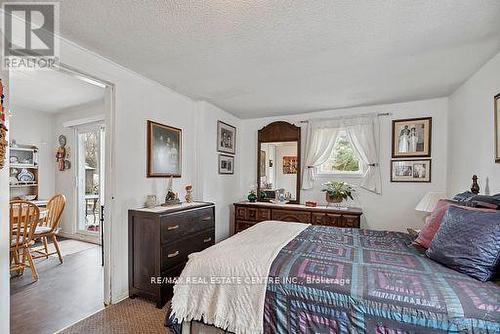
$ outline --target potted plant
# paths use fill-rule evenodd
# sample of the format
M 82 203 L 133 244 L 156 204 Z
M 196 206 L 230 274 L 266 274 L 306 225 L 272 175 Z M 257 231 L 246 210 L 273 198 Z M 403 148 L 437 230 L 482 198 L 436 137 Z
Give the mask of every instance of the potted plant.
M 329 204 L 333 203 L 336 204 L 340 204 L 345 200 L 350 199 L 349 198 L 353 200 L 353 194 L 355 191 L 353 187 L 346 182 L 338 181 L 330 181 L 322 185 L 325 187 L 321 190 L 326 192 L 326 200 Z
M 248 195 L 247 197 L 248 201 L 254 203 L 252 202 L 256 202 L 257 198 L 256 192 L 253 190 L 251 190 Z

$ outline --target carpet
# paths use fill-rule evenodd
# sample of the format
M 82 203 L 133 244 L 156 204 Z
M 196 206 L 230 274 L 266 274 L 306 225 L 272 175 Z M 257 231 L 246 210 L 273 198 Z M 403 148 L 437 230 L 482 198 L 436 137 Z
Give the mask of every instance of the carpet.
M 161 310 L 156 308 L 154 303 L 138 298 L 133 299 L 126 299 L 118 304 L 112 305 L 97 313 L 59 332 L 62 334 L 78 334 L 82 333 L 105 334 L 116 334 L 120 333 L 129 334 L 135 333 L 166 334 L 171 333 L 164 326 L 164 321 L 165 315 L 168 309 L 168 304 Z

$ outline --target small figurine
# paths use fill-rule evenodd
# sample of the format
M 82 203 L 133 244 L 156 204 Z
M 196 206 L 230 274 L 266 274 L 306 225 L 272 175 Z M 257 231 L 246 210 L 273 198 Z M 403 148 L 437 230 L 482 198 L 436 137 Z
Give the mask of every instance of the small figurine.
M 58 167 L 59 171 L 63 171 L 66 169 L 66 165 L 65 161 L 66 157 L 66 147 L 65 149 L 66 143 L 66 138 L 64 135 L 60 135 L 58 139 L 60 146 L 57 151 L 56 155 L 56 159 L 58 164 Z
M 172 205 L 179 204 L 181 203 L 178 197 L 178 193 L 175 193 L 173 190 L 173 177 L 171 176 L 169 180 L 169 184 L 167 188 L 167 193 L 165 199 L 165 203 L 161 205 L 163 206 L 167 206 Z
M 185 199 L 187 203 L 192 203 L 193 201 L 192 189 L 192 185 L 187 185 L 185 188 L 186 192 Z

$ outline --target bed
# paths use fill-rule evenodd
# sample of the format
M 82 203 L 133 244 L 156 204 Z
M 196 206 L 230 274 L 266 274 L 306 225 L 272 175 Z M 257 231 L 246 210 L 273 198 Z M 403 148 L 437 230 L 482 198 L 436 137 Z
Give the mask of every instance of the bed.
M 500 286 L 493 282 L 483 283 L 428 259 L 423 252 L 411 245 L 412 240 L 407 233 L 338 228 L 268 221 L 259 224 L 191 257 L 175 288 L 171 314 L 167 315 L 167 323 L 173 332 L 192 333 L 221 333 L 226 332 L 249 333 L 474 333 L 500 333 Z M 192 284 L 194 279 L 215 277 L 268 278 L 262 281 L 222 281 Z M 191 279 L 191 283 L 182 282 L 187 278 Z M 264 244 L 272 246 L 265 250 Z

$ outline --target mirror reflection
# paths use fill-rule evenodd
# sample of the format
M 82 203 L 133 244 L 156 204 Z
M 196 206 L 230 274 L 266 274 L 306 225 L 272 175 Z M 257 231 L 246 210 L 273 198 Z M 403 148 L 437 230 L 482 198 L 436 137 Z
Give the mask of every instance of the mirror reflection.
M 260 176 L 260 198 L 266 200 L 282 200 L 292 201 L 296 199 L 298 162 L 297 155 L 298 151 L 297 142 L 273 142 L 269 143 L 260 143 Z

